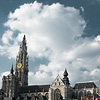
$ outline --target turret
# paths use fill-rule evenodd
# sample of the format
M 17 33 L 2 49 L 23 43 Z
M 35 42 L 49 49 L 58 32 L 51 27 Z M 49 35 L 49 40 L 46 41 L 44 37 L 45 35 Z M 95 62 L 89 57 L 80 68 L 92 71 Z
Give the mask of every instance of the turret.
M 68 75 L 66 68 L 63 74 L 64 78 L 63 77 L 63 81 L 65 85 L 70 85 Z

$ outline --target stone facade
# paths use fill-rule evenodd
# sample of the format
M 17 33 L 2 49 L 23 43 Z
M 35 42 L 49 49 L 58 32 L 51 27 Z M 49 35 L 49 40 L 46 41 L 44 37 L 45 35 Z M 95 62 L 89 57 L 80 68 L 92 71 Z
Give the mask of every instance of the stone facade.
M 63 99 L 64 100 L 70 99 L 71 95 L 70 97 L 71 92 L 71 88 L 72 89 L 69 84 L 70 83 L 66 84 L 65 84 L 63 80 L 61 79 L 59 75 L 58 75 L 54 82 L 50 85 L 49 92 L 49 100 L 57 100 L 58 96 L 61 95 Z
M 18 90 L 17 91 L 18 86 L 17 88 L 18 80 L 18 78 L 14 75 L 13 70 L 13 64 L 12 67 L 10 74 L 7 76 L 3 76 L 2 81 L 2 89 L 4 92 L 4 96 L 7 97 L 15 97 L 15 95 Z
M 95 82 L 90 82 L 76 83 L 74 87 L 71 86 L 69 81 L 67 69 L 66 71 L 66 68 L 63 74 L 63 79 L 61 79 L 59 75 L 56 78 L 52 84 L 44 85 L 34 85 L 28 86 L 28 70 L 29 72 L 28 65 L 28 54 L 27 52 L 26 39 L 24 35 L 23 40 L 20 46 L 18 54 L 16 58 L 16 61 L 15 72 L 14 74 L 13 65 L 12 66 L 11 71 L 10 69 L 10 74 L 7 76 L 3 76 L 2 81 L 2 89 L 0 91 L 0 100 L 73 100 L 71 99 L 81 100 L 82 97 L 87 96 L 93 96 L 94 98 L 98 96 L 99 96 L 100 92 L 99 93 L 99 88 L 93 83 Z
M 4 96 L 7 97 L 13 97 L 17 98 L 18 95 L 17 95 L 19 91 L 19 87 L 22 86 L 28 85 L 28 60 L 27 51 L 26 40 L 25 35 L 24 35 L 22 43 L 21 43 L 18 55 L 16 58 L 16 62 L 15 73 L 14 75 L 13 64 L 10 72 L 11 73 L 7 76 L 3 76 L 2 81 L 2 89 L 4 92 Z M 18 65 L 18 64 L 20 64 L 19 68 Z

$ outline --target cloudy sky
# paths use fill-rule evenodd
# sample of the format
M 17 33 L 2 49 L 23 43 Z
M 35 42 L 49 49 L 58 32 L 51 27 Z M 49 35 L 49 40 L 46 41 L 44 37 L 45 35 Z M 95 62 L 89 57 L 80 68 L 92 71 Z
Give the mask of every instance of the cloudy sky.
M 95 82 L 97 86 L 100 86 L 100 0 L 36 0 L 38 1 L 30 0 L 0 0 L 0 70 L 0 87 L 1 85 L 1 80 L 3 75 L 8 75 L 11 68 L 13 62 L 15 68 L 16 61 L 16 57 L 18 53 L 19 49 L 19 46 L 23 38 L 24 34 L 26 35 L 27 41 L 29 60 L 29 84 L 48 84 L 52 83 L 58 74 L 63 78 L 63 73 L 65 68 L 66 68 L 69 74 L 69 79 L 72 86 L 77 82 L 91 81 Z

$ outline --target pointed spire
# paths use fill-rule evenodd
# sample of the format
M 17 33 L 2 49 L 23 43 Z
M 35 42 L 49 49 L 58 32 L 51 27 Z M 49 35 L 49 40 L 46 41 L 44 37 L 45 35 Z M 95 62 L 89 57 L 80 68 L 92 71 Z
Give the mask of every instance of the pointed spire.
M 26 36 L 24 35 L 22 43 L 20 47 L 21 49 L 21 47 L 26 45 Z
M 13 64 L 12 62 L 12 67 L 10 72 L 12 75 L 14 71 L 13 68 Z
M 23 40 L 26 40 L 26 36 L 24 34 Z
M 63 76 L 68 76 L 67 70 L 65 68 L 65 72 L 64 70 Z
M 27 39 L 26 38 L 24 34 L 23 40 Z
M 26 40 L 26 36 L 24 34 L 22 42 L 19 49 L 19 53 L 20 53 L 24 50 L 25 51 L 27 51 Z

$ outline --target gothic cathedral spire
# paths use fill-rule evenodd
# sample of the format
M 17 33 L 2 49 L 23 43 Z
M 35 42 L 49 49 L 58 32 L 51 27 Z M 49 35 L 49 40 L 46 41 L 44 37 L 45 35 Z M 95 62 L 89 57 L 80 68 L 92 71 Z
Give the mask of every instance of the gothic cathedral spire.
M 22 41 L 22 42 L 20 46 L 20 48 L 18 54 L 16 58 L 16 63 L 15 72 L 15 76 L 17 76 L 19 81 L 19 85 L 22 86 L 28 85 L 28 56 L 27 52 L 26 39 L 25 34 Z

